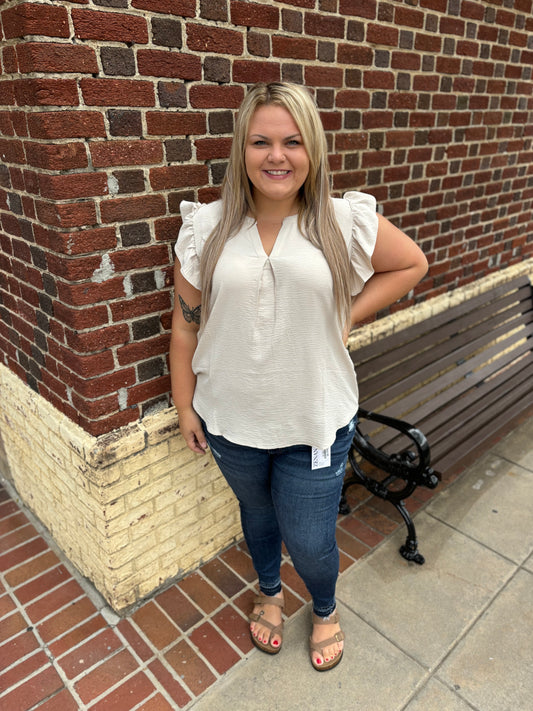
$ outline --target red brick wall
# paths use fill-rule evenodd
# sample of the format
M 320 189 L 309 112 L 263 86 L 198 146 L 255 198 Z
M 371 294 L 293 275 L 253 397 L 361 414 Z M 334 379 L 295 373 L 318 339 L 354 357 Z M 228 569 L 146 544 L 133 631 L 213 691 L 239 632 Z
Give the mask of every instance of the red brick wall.
M 328 136 L 335 194 L 355 188 L 374 193 L 385 215 L 415 238 L 427 254 L 431 266 L 427 279 L 395 309 L 469 282 L 532 255 L 533 0 L 392 0 L 288 0 L 282 3 L 236 0 L 81 0 L 62 3 L 0 0 L 3 40 L 0 91 L 0 347 L 2 362 L 93 435 L 108 432 L 170 402 L 167 362 L 171 308 L 172 245 L 179 227 L 178 208 L 181 199 L 209 201 L 217 196 L 229 149 L 234 113 L 251 81 L 284 79 L 304 83 L 315 91 Z

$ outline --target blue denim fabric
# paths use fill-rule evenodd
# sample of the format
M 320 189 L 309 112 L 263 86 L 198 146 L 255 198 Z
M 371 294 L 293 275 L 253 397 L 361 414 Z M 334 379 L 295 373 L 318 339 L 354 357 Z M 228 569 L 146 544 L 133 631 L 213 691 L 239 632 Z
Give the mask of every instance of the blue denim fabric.
M 339 555 L 335 536 L 337 516 L 347 457 L 356 422 L 355 416 L 348 424 L 337 431 L 335 441 L 331 448 L 331 462 L 329 467 L 311 470 L 311 446 L 302 445 L 270 450 L 259 449 L 235 444 L 222 437 L 210 434 L 203 423 L 207 441 L 216 462 L 239 502 L 243 532 L 258 576 L 261 592 L 272 596 L 281 590 L 280 568 L 282 540 L 286 546 L 296 570 L 303 580 L 312 597 L 314 613 L 324 618 L 335 610 L 335 589 L 339 567 Z

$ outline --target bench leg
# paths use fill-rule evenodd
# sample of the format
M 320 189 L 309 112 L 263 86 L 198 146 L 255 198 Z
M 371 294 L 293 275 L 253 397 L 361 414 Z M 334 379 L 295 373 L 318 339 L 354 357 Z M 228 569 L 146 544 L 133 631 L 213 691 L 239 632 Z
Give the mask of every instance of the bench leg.
M 393 502 L 395 507 L 400 513 L 406 525 L 408 533 L 405 543 L 399 550 L 400 554 L 407 560 L 421 565 L 425 563 L 425 557 L 419 553 L 415 526 L 407 510 L 403 501 Z
M 404 501 L 396 498 L 396 492 L 391 492 L 383 484 L 386 482 L 378 482 L 365 476 L 354 461 L 352 467 L 352 476 L 348 478 L 344 484 L 339 505 L 339 514 L 344 515 L 349 514 L 351 510 L 347 501 L 346 492 L 349 487 L 354 484 L 362 485 L 372 494 L 390 502 L 398 510 L 402 517 L 407 528 L 407 535 L 405 544 L 400 547 L 399 552 L 406 560 L 422 565 L 425 561 L 424 556 L 419 553 L 415 526 L 408 511 L 405 507 Z

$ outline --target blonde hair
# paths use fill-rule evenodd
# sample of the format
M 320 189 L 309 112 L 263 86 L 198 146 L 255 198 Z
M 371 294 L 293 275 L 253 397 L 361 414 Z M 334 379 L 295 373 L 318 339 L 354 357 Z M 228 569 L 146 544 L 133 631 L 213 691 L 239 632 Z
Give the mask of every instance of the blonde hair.
M 309 159 L 309 172 L 300 190 L 298 221 L 300 228 L 310 242 L 322 251 L 332 274 L 334 296 L 340 323 L 344 326 L 349 319 L 350 301 L 350 261 L 345 242 L 337 222 L 330 196 L 326 138 L 318 111 L 308 91 L 299 85 L 277 82 L 268 84 L 261 83 L 253 86 L 244 99 L 238 112 L 228 166 L 222 185 L 222 212 L 220 221 L 207 240 L 201 258 L 202 304 L 202 319 L 208 319 L 213 274 L 218 260 L 227 240 L 239 231 L 247 214 L 256 215 L 251 183 L 247 175 L 245 164 L 245 151 L 250 121 L 255 111 L 263 105 L 276 105 L 285 108 L 291 115 L 298 127 Z

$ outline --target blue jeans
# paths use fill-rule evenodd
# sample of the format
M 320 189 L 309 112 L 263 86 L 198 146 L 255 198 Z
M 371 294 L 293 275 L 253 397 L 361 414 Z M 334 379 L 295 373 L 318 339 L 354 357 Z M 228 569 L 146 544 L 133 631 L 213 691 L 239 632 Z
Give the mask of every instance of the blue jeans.
M 258 577 L 261 591 L 267 595 L 273 595 L 281 590 L 280 570 L 282 541 L 284 542 L 297 572 L 303 580 L 312 598 L 314 613 L 322 617 L 330 615 L 335 609 L 335 589 L 339 568 L 339 555 L 336 540 L 336 523 L 348 452 L 352 441 L 356 420 L 355 416 L 348 424 L 337 431 L 335 441 L 331 448 L 331 461 L 329 466 L 313 470 L 311 466 L 311 446 L 301 445 L 271 450 L 259 449 L 235 444 L 222 437 L 209 433 L 203 423 L 207 441 L 217 464 L 239 501 L 243 533 Z

